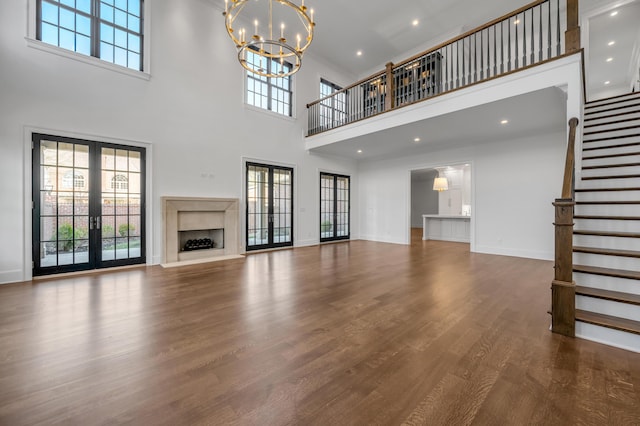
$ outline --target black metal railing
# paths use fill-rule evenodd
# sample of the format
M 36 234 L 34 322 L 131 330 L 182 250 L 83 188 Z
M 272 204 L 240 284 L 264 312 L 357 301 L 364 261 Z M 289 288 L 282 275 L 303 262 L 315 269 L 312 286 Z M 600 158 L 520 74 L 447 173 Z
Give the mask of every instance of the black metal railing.
M 564 51 L 564 40 L 562 36 L 566 28 L 566 0 L 545 0 L 532 3 L 396 65 L 388 64 L 387 69 L 351 85 L 328 96 L 308 104 L 308 136 L 320 133 L 401 107 L 540 63 L 562 55 Z

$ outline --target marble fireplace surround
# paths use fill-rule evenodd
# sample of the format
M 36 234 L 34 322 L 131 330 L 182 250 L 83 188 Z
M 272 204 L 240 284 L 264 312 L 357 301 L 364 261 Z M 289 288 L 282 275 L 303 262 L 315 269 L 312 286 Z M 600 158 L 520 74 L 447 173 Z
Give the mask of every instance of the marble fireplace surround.
M 164 236 L 163 237 L 163 266 L 176 266 L 187 263 L 195 263 L 241 257 L 240 252 L 239 199 L 229 198 L 201 198 L 166 196 L 161 198 L 162 202 Z M 185 231 L 211 229 L 224 228 L 224 248 L 217 248 L 206 250 L 199 250 L 187 252 L 182 251 L 179 242 L 179 231 Z

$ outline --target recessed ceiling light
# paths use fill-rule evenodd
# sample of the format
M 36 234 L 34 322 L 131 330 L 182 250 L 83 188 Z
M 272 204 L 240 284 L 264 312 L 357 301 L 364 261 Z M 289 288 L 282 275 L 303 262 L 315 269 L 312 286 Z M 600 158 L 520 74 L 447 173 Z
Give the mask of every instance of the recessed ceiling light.
M 611 62 L 614 60 L 612 59 L 614 58 L 610 57 L 606 59 L 606 62 Z
M 609 85 L 610 83 L 610 81 L 605 81 L 604 83 L 605 85 Z
M 420 142 L 421 139 L 419 137 L 415 137 L 417 138 L 414 138 L 414 142 Z
M 362 56 L 363 52 L 360 50 L 359 50 L 356 52 L 357 56 Z
M 509 123 L 509 121 L 505 119 L 503 119 L 500 123 L 503 125 L 505 125 Z
M 357 149 L 357 153 L 359 153 L 359 154 L 363 152 L 360 148 L 358 151 Z
M 617 15 L 618 13 L 618 11 L 614 11 L 612 12 L 611 12 L 610 16 L 612 17 Z
M 419 20 L 418 19 L 414 19 L 412 22 L 413 27 L 414 26 L 418 26 L 419 22 Z
M 615 41 L 610 41 L 609 43 L 608 41 L 608 46 L 611 46 L 615 44 Z

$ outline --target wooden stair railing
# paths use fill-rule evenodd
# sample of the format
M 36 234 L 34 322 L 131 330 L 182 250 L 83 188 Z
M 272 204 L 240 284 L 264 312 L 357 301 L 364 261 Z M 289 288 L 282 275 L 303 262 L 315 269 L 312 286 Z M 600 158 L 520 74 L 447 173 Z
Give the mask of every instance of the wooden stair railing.
M 537 0 L 531 3 L 396 64 L 387 63 L 385 69 L 322 98 L 307 104 L 308 116 L 307 136 L 311 136 L 416 103 L 554 60 L 580 51 L 579 0 Z M 565 23 L 561 18 L 563 11 L 566 15 Z M 564 28 L 564 49 L 561 41 Z
M 575 289 L 576 285 L 573 279 L 573 225 L 575 200 L 574 199 L 575 139 L 576 131 L 579 121 L 576 117 L 569 119 L 569 133 L 561 199 L 556 199 L 553 204 L 555 208 L 555 273 L 552 285 L 552 305 L 551 309 L 552 321 L 552 331 L 559 334 L 575 337 Z

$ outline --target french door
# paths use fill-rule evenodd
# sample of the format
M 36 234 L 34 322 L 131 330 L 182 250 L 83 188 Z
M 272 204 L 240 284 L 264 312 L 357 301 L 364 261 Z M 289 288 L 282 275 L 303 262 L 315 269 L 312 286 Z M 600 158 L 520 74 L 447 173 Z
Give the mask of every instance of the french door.
M 320 175 L 320 242 L 348 239 L 350 238 L 350 177 L 341 175 L 321 172 Z
M 32 187 L 33 205 L 32 228 L 33 276 L 41 275 L 145 263 L 145 149 L 42 134 L 33 134 L 32 167 L 33 183 Z
M 293 245 L 293 168 L 247 162 L 246 165 L 246 250 L 252 250 L 291 246 Z

